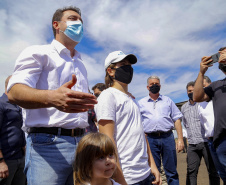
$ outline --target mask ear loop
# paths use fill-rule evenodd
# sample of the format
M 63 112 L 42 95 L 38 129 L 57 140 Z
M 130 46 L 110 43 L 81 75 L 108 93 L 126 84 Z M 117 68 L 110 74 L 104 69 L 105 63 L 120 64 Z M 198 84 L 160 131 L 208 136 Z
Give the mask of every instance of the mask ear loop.
M 59 29 L 60 32 L 64 33 L 65 32 Z M 65 22 L 66 24 L 66 21 L 56 21 L 59 22 Z

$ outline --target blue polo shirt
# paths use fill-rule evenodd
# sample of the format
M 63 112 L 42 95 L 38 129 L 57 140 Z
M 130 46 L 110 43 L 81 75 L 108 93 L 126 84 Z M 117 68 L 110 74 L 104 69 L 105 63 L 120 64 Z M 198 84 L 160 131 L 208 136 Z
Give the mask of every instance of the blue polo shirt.
M 22 111 L 20 107 L 17 105 L 9 103 L 7 95 L 4 93 L 0 98 L 0 149 L 2 152 L 5 160 L 9 160 L 18 159 L 22 158 L 24 155 L 23 149 L 22 148 L 26 145 L 25 136 L 25 135 L 21 128 L 23 123 L 22 115 Z

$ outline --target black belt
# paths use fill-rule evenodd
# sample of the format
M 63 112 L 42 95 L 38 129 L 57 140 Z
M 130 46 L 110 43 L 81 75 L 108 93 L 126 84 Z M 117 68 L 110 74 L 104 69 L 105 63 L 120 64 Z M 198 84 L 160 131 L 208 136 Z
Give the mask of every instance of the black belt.
M 56 135 L 60 134 L 59 135 L 75 137 L 79 136 L 83 136 L 85 132 L 85 131 L 84 127 L 83 129 L 79 128 L 73 129 L 67 129 L 56 127 L 31 127 L 29 133 L 44 133 L 49 134 Z
M 166 132 L 163 132 L 159 131 L 161 132 L 156 132 L 146 133 L 147 135 L 152 136 L 159 136 L 157 137 L 162 136 L 173 132 L 171 131 L 173 130 L 171 130 Z

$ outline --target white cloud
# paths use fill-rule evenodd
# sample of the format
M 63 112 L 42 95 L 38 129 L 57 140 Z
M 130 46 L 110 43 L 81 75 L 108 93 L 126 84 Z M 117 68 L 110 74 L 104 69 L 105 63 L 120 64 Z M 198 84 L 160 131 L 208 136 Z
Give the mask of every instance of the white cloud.
M 225 33 L 226 1 L 222 0 L 218 0 L 212 1 L 208 0 L 186 1 L 175 0 L 171 1 L 152 1 L 146 0 L 138 1 L 134 0 L 126 1 L 116 0 L 112 1 L 108 0 L 97 0 L 93 1 L 85 0 L 81 1 L 77 0 L 36 0 L 24 1 L 2 0 L 0 3 L 0 14 L 1 18 L 0 27 L 1 42 L 0 49 L 0 68 L 2 69 L 0 75 L 0 91 L 4 92 L 4 80 L 8 75 L 12 73 L 16 58 L 25 47 L 35 44 L 45 44 L 50 42 L 52 37 L 51 22 L 52 15 L 56 9 L 69 5 L 74 5 L 81 8 L 84 21 L 85 31 L 86 37 L 92 40 L 92 44 L 101 48 L 92 52 L 84 50 L 82 54 L 88 73 L 90 88 L 96 83 L 104 81 L 104 60 L 108 53 L 117 50 L 121 50 L 127 53 L 133 53 L 138 56 L 139 61 L 136 65 L 135 69 L 134 79 L 129 88 L 132 93 L 138 98 L 147 95 L 146 84 L 146 80 L 149 75 L 154 74 L 160 76 L 162 85 L 161 92 L 172 97 L 174 99 L 180 99 L 186 96 L 185 86 L 187 82 L 195 79 L 198 73 L 201 57 L 205 55 L 210 55 L 216 52 L 220 47 L 225 45 L 226 41 Z M 208 70 L 207 74 L 214 80 L 224 77 L 217 67 L 214 67 Z M 86 42 L 83 47 L 90 47 Z

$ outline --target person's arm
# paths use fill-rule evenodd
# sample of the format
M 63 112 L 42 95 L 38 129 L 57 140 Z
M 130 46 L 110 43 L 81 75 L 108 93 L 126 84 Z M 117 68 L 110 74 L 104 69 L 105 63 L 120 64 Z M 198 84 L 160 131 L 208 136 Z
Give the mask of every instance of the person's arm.
M 176 120 L 174 124 L 175 126 L 176 132 L 177 130 L 178 140 L 176 144 L 176 149 L 178 152 L 178 153 L 183 150 L 184 146 L 183 137 L 182 128 L 180 119 Z
M 0 161 L 0 178 L 7 178 L 9 175 L 8 167 L 4 160 L 4 159 Z M 1 149 L 0 152 L 0 158 L 3 158 L 3 155 Z
M 212 57 L 208 57 L 204 56 L 202 59 L 202 60 L 200 64 L 200 71 L 196 80 L 193 93 L 193 100 L 194 102 L 198 102 L 209 101 L 210 99 L 208 95 L 204 92 L 203 83 L 204 75 L 206 71 L 207 71 L 209 66 L 207 64 L 211 61 L 213 60 L 211 59 L 212 60 L 208 60 Z
M 114 125 L 115 125 L 114 121 L 110 120 L 101 120 L 98 122 L 99 128 L 99 132 L 104 134 L 108 136 L 112 141 L 115 147 L 115 148 L 117 155 L 117 163 L 116 172 L 114 176 L 115 181 L 122 185 L 127 185 L 127 181 L 126 183 L 122 170 L 120 166 L 119 160 L 117 147 L 114 139 Z
M 71 90 L 71 88 L 75 85 L 77 80 L 75 75 L 72 75 L 72 80 L 66 83 L 57 89 L 55 90 L 43 90 L 35 89 L 23 84 L 16 84 L 9 90 L 8 95 L 7 93 L 10 102 L 18 105 L 24 108 L 29 109 L 46 108 L 50 107 L 54 107 L 61 111 L 71 113 L 75 113 L 88 111 L 88 109 L 93 109 L 95 104 L 97 103 L 96 98 L 95 96 L 88 93 L 80 92 Z
M 160 174 L 160 172 L 159 172 L 153 157 L 152 154 L 149 144 L 148 140 L 146 135 L 145 134 L 146 144 L 147 142 L 147 147 L 148 159 L 149 165 L 151 168 L 151 173 L 155 176 L 155 180 L 151 182 L 153 183 L 151 184 L 154 184 L 161 185 L 162 181 Z

